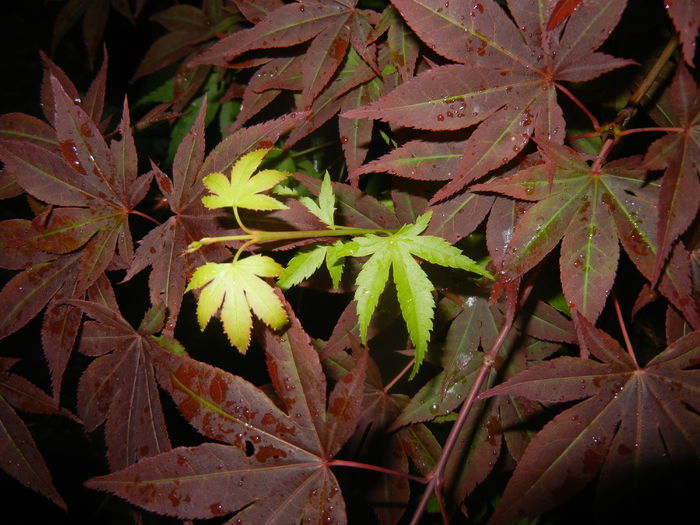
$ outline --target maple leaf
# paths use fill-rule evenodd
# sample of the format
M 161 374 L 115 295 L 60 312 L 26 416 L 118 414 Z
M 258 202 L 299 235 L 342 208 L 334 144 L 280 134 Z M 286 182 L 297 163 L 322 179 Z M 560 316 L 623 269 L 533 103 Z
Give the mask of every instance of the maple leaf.
M 0 468 L 25 486 L 40 493 L 65 510 L 66 505 L 54 486 L 48 469 L 28 428 L 16 413 L 14 408 L 27 412 L 42 414 L 59 414 L 77 419 L 65 409 L 58 409 L 54 400 L 43 391 L 21 376 L 9 372 L 10 368 L 20 360 L 10 358 L 0 357 L 0 423 L 4 431 L 0 434 L 0 447 L 3 451 Z
M 443 367 L 442 371 L 427 382 L 402 408 L 401 412 L 389 428 L 391 430 L 448 415 L 460 406 L 469 392 L 482 365 L 483 353 L 491 347 L 498 337 L 499 327 L 504 321 L 503 302 L 490 307 L 484 292 L 476 287 L 470 287 L 458 295 L 451 292 L 438 305 L 439 317 L 452 319 L 436 364 Z M 500 454 L 502 443 L 506 443 L 511 456 L 518 460 L 532 436 L 526 421 L 542 410 L 538 404 L 517 396 L 506 396 L 474 407 L 459 437 L 451 460 L 447 463 L 445 487 L 449 487 L 447 495 L 450 507 L 456 508 L 475 487 L 484 480 L 494 467 L 494 458 Z M 537 303 L 530 312 L 525 311 L 519 316 L 504 342 L 499 354 L 507 364 L 489 374 L 487 384 L 491 384 L 500 376 L 507 378 L 526 368 L 528 363 L 537 363 L 560 348 L 559 342 L 573 342 L 575 337 L 572 323 L 545 303 Z
M 296 2 L 280 6 L 269 12 L 252 28 L 237 32 L 224 38 L 199 56 L 190 61 L 190 65 L 203 64 L 225 65 L 229 61 L 248 51 L 293 46 L 311 40 L 302 65 L 303 80 L 302 105 L 308 107 L 331 79 L 351 47 L 371 66 L 376 70 L 375 47 L 367 44 L 367 38 L 372 27 L 366 19 L 367 13 L 356 8 L 356 0 L 345 2 Z
M 233 30 L 238 17 L 234 16 L 226 16 L 226 12 L 222 10 L 221 0 L 217 0 L 200 9 L 191 5 L 175 5 L 152 15 L 151 19 L 166 28 L 168 32 L 153 43 L 146 52 L 131 80 L 132 82 L 180 60 L 193 56 L 197 52 L 201 50 L 200 44 L 216 37 L 217 33 Z M 175 87 L 175 95 L 183 91 L 182 87 Z M 181 77 L 180 70 L 174 76 Z
M 700 135 L 700 90 L 683 64 L 678 67 L 675 77 L 650 114 L 660 126 L 682 128 L 682 132 L 670 134 L 657 140 L 650 146 L 645 158 L 645 167 L 652 169 L 665 169 L 657 204 L 658 215 L 657 224 L 657 249 L 651 279 L 653 285 L 658 280 L 674 241 L 685 231 L 695 218 L 700 207 L 700 184 L 697 167 L 700 162 L 700 147 L 697 142 Z
M 223 0 L 215 0 L 204 2 L 201 9 L 191 5 L 175 5 L 154 14 L 151 19 L 164 27 L 169 32 L 157 40 L 148 48 L 131 79 L 132 82 L 142 77 L 153 73 L 171 64 L 179 62 L 177 69 L 172 76 L 159 90 L 166 88 L 170 91 L 172 108 L 176 112 L 182 111 L 199 92 L 209 77 L 212 67 L 202 65 L 192 69 L 187 65 L 188 61 L 220 34 L 238 29 L 241 18 L 237 13 L 233 14 L 223 6 Z M 144 118 L 139 123 L 143 123 L 149 120 Z
M 371 255 L 370 259 L 366 261 L 357 277 L 355 297 L 360 325 L 360 334 L 363 344 L 367 339 L 367 328 L 387 281 L 391 269 L 402 313 L 416 351 L 416 358 L 413 374 L 417 371 L 424 357 L 432 328 L 433 310 L 435 305 L 432 293 L 434 288 L 426 274 L 412 256 L 414 255 L 434 264 L 471 271 L 483 276 L 491 277 L 489 273 L 442 238 L 420 235 L 427 227 L 432 214 L 428 213 L 419 217 L 415 224 L 402 227 L 398 232 L 384 236 L 372 234 L 356 238 L 344 245 L 338 255 L 360 257 Z
M 516 174 L 472 187 L 473 191 L 493 191 L 523 200 L 539 201 L 520 216 L 501 261 L 504 277 L 513 278 L 529 270 L 554 248 L 563 237 L 560 259 L 560 272 L 563 292 L 571 308 L 575 308 L 593 322 L 602 310 L 615 277 L 619 252 L 618 239 L 645 276 L 649 274 L 649 259 L 655 252 L 656 235 L 653 223 L 656 212 L 654 206 L 658 193 L 658 183 L 644 183 L 645 172 L 638 169 L 640 159 L 630 158 L 611 162 L 595 172 L 582 155 L 567 147 L 550 143 L 540 143 L 540 149 L 547 162 L 518 172 Z M 555 174 L 550 188 L 549 180 L 551 170 Z
M 283 180 L 289 175 L 277 170 L 267 169 L 254 174 L 269 149 L 261 149 L 248 153 L 241 157 L 231 169 L 231 176 L 228 180 L 225 175 L 217 172 L 207 175 L 203 180 L 204 185 L 215 195 L 208 195 L 202 198 L 202 202 L 206 208 L 211 209 L 226 207 L 241 208 L 257 210 L 267 210 L 286 209 L 286 206 L 272 197 L 259 193 L 270 189 Z
M 205 436 L 224 443 L 207 443 L 194 447 L 180 447 L 115 473 L 89 480 L 88 487 L 112 492 L 136 504 L 156 512 L 188 519 L 213 517 L 235 512 L 235 518 L 242 522 L 268 525 L 306 521 L 310 523 L 346 523 L 345 506 L 338 483 L 328 464 L 354 430 L 361 412 L 362 389 L 365 382 L 367 355 L 358 359 L 356 366 L 339 381 L 327 397 L 326 382 L 317 353 L 296 318 L 292 317 L 290 328 L 279 336 L 265 331 L 265 345 L 268 369 L 282 409 L 261 390 L 239 377 L 184 356 L 163 354 L 159 371 L 159 382 L 170 394 L 185 418 Z
M 125 279 L 129 279 L 148 266 L 152 268 L 149 278 L 149 288 L 152 303 L 163 302 L 168 309 L 169 319 L 166 323 L 165 333 L 172 335 L 180 310 L 182 299 L 187 282 L 196 268 L 208 262 L 230 259 L 230 251 L 219 245 L 210 245 L 192 253 L 185 253 L 190 243 L 203 237 L 221 235 L 222 230 L 216 220 L 216 214 L 206 209 L 200 200 L 206 189 L 202 181 L 210 173 L 227 171 L 237 159 L 249 152 L 272 147 L 279 137 L 304 117 L 304 113 L 296 113 L 239 130 L 227 137 L 205 156 L 205 141 L 204 124 L 207 104 L 205 100 L 191 129 L 178 147 L 174 160 L 172 178 L 153 165 L 156 181 L 174 215 L 161 225 L 153 229 L 140 242 Z
M 310 212 L 320 219 L 327 226 L 332 229 L 335 229 L 334 214 L 336 209 L 335 204 L 335 197 L 327 170 L 324 175 L 317 201 L 317 202 L 307 197 L 303 197 L 298 200 L 308 208 Z
M 576 401 L 575 405 L 561 412 L 536 435 L 520 459 L 491 521 L 495 525 L 527 516 L 534 517 L 574 494 L 599 475 L 599 494 L 615 494 L 615 507 L 625 500 L 625 487 L 638 491 L 643 488 L 645 466 L 654 464 L 654 477 L 664 476 L 677 465 L 690 462 L 696 465 L 700 454 L 700 419 L 694 411 L 700 403 L 697 390 L 700 371 L 693 368 L 700 355 L 700 333 L 694 332 L 676 341 L 642 367 L 606 333 L 593 327 L 585 318 L 579 316 L 582 329 L 582 343 L 597 360 L 569 357 L 559 357 L 528 369 L 481 395 L 481 398 L 504 395 L 517 395 L 549 403 Z
M 284 290 L 288 289 L 298 284 L 307 279 L 317 271 L 325 261 L 327 269 L 332 279 L 332 285 L 334 289 L 339 287 L 344 265 L 344 258 L 342 251 L 344 245 L 344 241 L 337 241 L 332 244 L 324 243 L 320 243 L 314 246 L 300 249 L 289 262 L 278 282 L 278 286 Z
M 547 30 L 549 2 L 507 2 L 513 21 L 495 1 L 472 2 L 467 0 L 445 2 L 441 0 L 393 0 L 394 5 L 421 40 L 441 55 L 460 64 L 435 67 L 402 84 L 389 94 L 367 106 L 344 113 L 345 117 L 381 119 L 395 125 L 430 130 L 456 130 L 479 124 L 464 144 L 459 169 L 452 180 L 433 196 L 432 202 L 442 200 L 459 191 L 472 181 L 511 160 L 528 142 L 533 130 L 537 138 L 563 143 L 565 125 L 561 109 L 556 100 L 556 89 L 559 81 L 584 81 L 633 62 L 614 58 L 595 51 L 617 24 L 626 2 L 589 1 L 584 3 L 572 14 L 563 30 Z
M 55 130 L 34 120 L 15 115 L 7 120 L 21 125 L 12 133 L 6 133 L 0 140 L 0 157 L 16 182 L 30 195 L 50 205 L 32 225 L 22 243 L 36 250 L 35 264 L 13 278 L 0 294 L 3 315 L 0 321 L 0 338 L 20 328 L 49 303 L 42 325 L 42 341 L 52 374 L 52 384 L 55 395 L 59 396 L 61 380 L 78 331 L 81 316 L 75 308 L 61 304 L 65 299 L 82 298 L 87 290 L 107 268 L 124 268 L 134 253 L 127 217 L 145 195 L 151 180 L 151 174 L 139 176 L 137 156 L 130 125 L 128 107 L 125 99 L 118 131 L 120 138 L 107 143 L 98 124 L 103 110 L 106 60 L 82 102 L 78 97 L 75 88 L 62 71 L 46 58 L 43 97 L 44 111 L 54 113 L 49 119 Z M 30 131 L 25 137 L 21 131 Z
M 696 47 L 697 34 L 700 27 L 700 14 L 698 11 L 697 6 L 693 0 L 665 0 L 664 5 L 674 25 L 680 36 L 680 41 L 682 45 L 683 57 L 687 65 L 693 67 Z
M 118 470 L 136 462 L 140 459 L 170 450 L 171 446 L 167 433 L 154 373 L 153 348 L 157 344 L 149 337 L 163 326 L 164 308 L 152 308 L 145 316 L 138 330 L 134 329 L 121 315 L 112 291 L 108 288 L 99 293 L 90 293 L 91 301 L 70 301 L 94 320 L 85 322 L 83 326 L 79 349 L 82 354 L 95 357 L 80 378 L 77 406 L 86 430 L 92 431 L 104 423 L 108 460 L 111 470 Z
M 59 42 L 79 20 L 83 16 L 83 38 L 88 54 L 88 58 L 90 65 L 94 64 L 94 59 L 102 41 L 110 10 L 110 5 L 115 10 L 133 22 L 135 17 L 140 13 L 146 0 L 138 0 L 134 9 L 132 10 L 129 3 L 118 0 L 68 0 L 56 16 L 53 28 L 51 47 L 53 55 Z
M 240 352 L 245 353 L 249 347 L 252 328 L 252 320 L 251 311 L 266 324 L 276 330 L 281 329 L 288 321 L 287 315 L 281 301 L 270 285 L 259 277 L 278 277 L 284 271 L 283 267 L 269 257 L 260 255 L 254 255 L 229 263 L 208 263 L 196 269 L 185 292 L 203 287 L 198 299 L 197 316 L 202 331 L 222 304 L 220 316 L 224 330 L 230 341 Z

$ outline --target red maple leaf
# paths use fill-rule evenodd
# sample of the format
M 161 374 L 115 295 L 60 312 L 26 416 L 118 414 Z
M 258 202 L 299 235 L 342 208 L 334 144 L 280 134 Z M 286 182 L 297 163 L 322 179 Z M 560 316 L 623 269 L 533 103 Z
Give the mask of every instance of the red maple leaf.
M 516 156 L 528 142 L 533 131 L 538 138 L 563 143 L 565 126 L 561 109 L 556 100 L 556 88 L 562 89 L 560 81 L 587 81 L 608 71 L 633 63 L 627 60 L 617 59 L 596 51 L 616 25 L 626 2 L 587 1 L 572 14 L 564 28 L 547 29 L 548 14 L 552 7 L 545 7 L 543 12 L 530 2 L 507 2 L 513 21 L 495 1 L 394 0 L 394 4 L 409 25 L 423 41 L 439 54 L 460 64 L 440 66 L 420 74 L 372 104 L 344 113 L 347 117 L 380 119 L 395 125 L 430 130 L 456 130 L 479 124 L 463 145 L 463 157 L 453 179 L 434 195 L 432 202 L 444 199 Z
M 653 464 L 654 477 L 671 478 L 675 466 L 683 464 L 696 470 L 700 451 L 700 420 L 696 411 L 700 403 L 698 388 L 700 373 L 696 366 L 700 358 L 700 332 L 693 332 L 676 341 L 642 367 L 607 334 L 580 317 L 582 343 L 596 360 L 570 357 L 559 357 L 528 369 L 483 394 L 482 398 L 504 395 L 518 395 L 534 400 L 551 403 L 575 401 L 575 405 L 563 411 L 538 432 L 519 461 L 490 524 L 508 523 L 517 518 L 533 517 L 557 505 L 580 490 L 595 477 L 599 477 L 599 494 L 615 498 L 614 506 L 622 506 L 629 491 L 641 490 L 651 481 L 644 469 Z
M 162 355 L 158 380 L 170 394 L 185 418 L 205 436 L 224 443 L 207 443 L 194 447 L 181 447 L 148 459 L 121 471 L 89 480 L 88 487 L 109 491 L 150 510 L 183 518 L 207 518 L 235 512 L 235 519 L 248 523 L 271 524 L 295 522 L 302 518 L 312 523 L 346 523 L 345 506 L 337 480 L 328 467 L 328 463 L 352 434 L 359 418 L 367 363 L 367 354 L 357 360 L 357 365 L 338 382 L 327 397 L 325 379 L 317 353 L 297 320 L 292 318 L 290 329 L 279 336 L 266 331 L 265 342 L 268 368 L 280 407 L 261 390 L 239 377 L 181 355 Z

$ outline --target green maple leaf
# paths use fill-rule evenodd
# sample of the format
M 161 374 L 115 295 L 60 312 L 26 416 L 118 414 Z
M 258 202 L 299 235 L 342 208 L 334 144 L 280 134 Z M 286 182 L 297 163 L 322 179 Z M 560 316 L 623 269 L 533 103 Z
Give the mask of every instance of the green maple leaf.
M 333 244 L 322 243 L 309 247 L 305 247 L 299 250 L 294 257 L 290 260 L 284 273 L 277 283 L 279 287 L 285 290 L 307 279 L 320 268 L 324 261 L 331 277 L 334 289 L 338 287 L 342 275 L 344 259 L 343 255 L 339 255 L 340 251 L 344 245 L 343 241 L 337 241 Z
M 433 313 L 435 305 L 432 293 L 434 287 L 425 272 L 415 260 L 414 255 L 434 264 L 470 271 L 491 278 L 490 274 L 474 261 L 440 237 L 419 235 L 427 228 L 432 213 L 427 213 L 417 218 L 416 224 L 403 226 L 398 232 L 385 236 L 370 234 L 355 239 L 345 245 L 338 255 L 361 257 L 370 256 L 357 277 L 355 297 L 362 341 L 366 343 L 367 330 L 372 316 L 387 282 L 391 268 L 399 303 L 412 342 L 415 348 L 415 360 L 412 376 L 416 373 L 425 355 L 433 324 Z
M 249 153 L 240 158 L 231 169 L 231 175 L 230 179 L 223 174 L 218 172 L 212 173 L 203 179 L 203 183 L 213 194 L 202 198 L 203 205 L 209 209 L 227 207 L 242 208 L 256 210 L 275 210 L 288 208 L 283 204 L 270 196 L 259 193 L 270 189 L 289 176 L 287 173 L 276 170 L 268 169 L 255 173 L 269 149 L 260 149 Z
M 335 229 L 334 219 L 335 205 L 335 197 L 328 172 L 326 170 L 318 197 L 318 203 L 307 196 L 298 199 L 307 209 L 324 223 L 332 229 Z
M 208 263 L 196 269 L 186 291 L 203 287 L 198 300 L 197 309 L 197 317 L 202 331 L 221 305 L 220 318 L 229 341 L 242 353 L 246 352 L 250 343 L 252 324 L 251 310 L 256 316 L 273 329 L 281 329 L 288 321 L 288 317 L 280 299 L 269 284 L 260 277 L 279 277 L 284 270 L 282 266 L 269 257 L 260 255 L 254 255 L 228 263 Z

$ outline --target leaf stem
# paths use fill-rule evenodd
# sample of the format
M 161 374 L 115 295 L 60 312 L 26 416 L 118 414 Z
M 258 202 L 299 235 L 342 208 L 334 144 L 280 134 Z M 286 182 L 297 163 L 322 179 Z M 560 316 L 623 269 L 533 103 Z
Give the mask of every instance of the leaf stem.
M 243 235 L 236 235 L 213 237 L 205 237 L 191 243 L 189 245 L 185 253 L 192 253 L 200 249 L 204 246 L 220 242 L 237 241 L 247 241 L 253 237 L 249 234 Z
M 433 492 L 440 502 L 439 490 L 447 463 L 461 431 L 465 423 L 478 394 L 486 380 L 495 362 L 496 357 L 513 323 L 514 316 L 509 316 L 504 322 L 496 339 L 489 350 L 484 354 L 483 361 L 472 386 L 463 403 L 456 421 L 450 431 L 437 464 L 429 476 L 428 481 L 420 501 L 413 515 L 410 525 L 418 525 L 420 519 Z
M 419 483 L 424 484 L 428 482 L 426 478 L 375 465 L 352 461 L 333 459 L 328 462 L 328 466 L 342 466 L 374 471 L 389 475 L 405 478 Z
M 613 293 L 613 301 L 618 320 L 619 325 L 624 339 L 626 348 L 635 366 L 639 368 L 629 336 L 624 321 L 619 303 L 617 297 L 615 293 Z
M 283 240 L 302 239 L 306 238 L 325 237 L 356 236 L 380 233 L 389 234 L 394 233 L 399 230 L 393 229 L 377 229 L 355 228 L 346 228 L 348 229 L 336 230 L 327 229 L 321 230 L 285 231 L 268 232 L 264 231 L 256 231 L 258 238 L 258 242 L 267 242 Z
M 602 146 L 600 151 L 596 157 L 591 167 L 591 172 L 595 174 L 599 173 L 600 169 L 605 161 L 606 158 L 616 141 L 613 137 L 608 137 L 604 142 Z
M 558 89 L 574 102 L 585 114 L 591 122 L 594 129 L 599 130 L 600 125 L 596 117 L 587 109 L 583 103 L 578 100 L 578 98 L 565 87 L 559 83 L 555 83 L 555 87 Z
M 682 128 L 674 127 L 649 127 L 645 128 L 636 128 L 623 131 L 618 134 L 618 137 L 629 135 L 636 133 L 647 132 L 659 132 L 676 133 L 680 133 L 686 131 Z
M 355 228 L 346 227 L 341 229 L 286 231 L 276 231 L 244 230 L 249 233 L 244 234 L 213 237 L 204 237 L 191 243 L 188 247 L 185 253 L 191 253 L 198 250 L 204 246 L 220 242 L 237 241 L 246 241 L 246 246 L 251 244 L 287 240 L 329 237 L 356 236 L 381 233 L 386 234 L 394 233 L 399 230 L 393 229 L 377 229 Z
M 411 370 L 415 361 L 414 357 L 393 379 L 384 386 L 383 391 L 386 395 L 392 387 L 410 370 Z
M 256 243 L 258 239 L 252 238 L 241 245 L 236 252 L 232 261 L 234 263 L 239 260 L 240 255 L 244 252 L 247 247 Z
M 162 225 L 159 221 L 148 215 L 139 211 L 133 209 L 128 211 L 130 212 L 128 213 L 139 216 L 148 220 L 156 224 L 157 225 Z
M 242 221 L 239 214 L 238 208 L 237 206 L 233 206 L 233 210 L 235 218 L 237 222 L 243 231 L 250 235 L 253 235 L 253 232 L 246 227 Z

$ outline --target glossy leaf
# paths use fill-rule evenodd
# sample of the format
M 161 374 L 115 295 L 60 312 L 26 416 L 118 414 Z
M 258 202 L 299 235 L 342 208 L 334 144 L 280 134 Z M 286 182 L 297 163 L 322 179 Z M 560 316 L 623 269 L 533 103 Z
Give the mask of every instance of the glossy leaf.
M 515 25 L 497 3 L 491 0 L 476 2 L 461 0 L 445 3 L 438 0 L 396 0 L 392 2 L 416 34 L 436 52 L 462 65 L 441 66 L 419 74 L 373 104 L 345 113 L 348 117 L 381 119 L 392 124 L 430 130 L 455 130 L 481 123 L 465 143 L 459 170 L 453 179 L 433 197 L 433 202 L 449 197 L 488 172 L 506 163 L 525 147 L 533 131 L 538 138 L 562 143 L 564 139 L 562 110 L 556 103 L 555 84 L 559 81 L 583 81 L 630 63 L 595 52 L 619 20 L 625 2 L 588 1 L 574 12 L 560 37 L 546 28 L 547 20 L 534 9 L 527 9 L 514 2 L 509 3 Z
M 387 281 L 391 269 L 403 317 L 406 323 L 417 354 L 413 374 L 417 371 L 424 357 L 432 328 L 434 301 L 432 295 L 433 285 L 413 257 L 415 255 L 429 262 L 444 266 L 466 270 L 485 276 L 491 275 L 440 237 L 419 236 L 426 228 L 430 219 L 430 213 L 418 218 L 415 225 L 405 226 L 396 233 L 383 237 L 373 234 L 356 238 L 343 247 L 341 254 L 357 257 L 371 255 L 370 259 L 364 264 L 357 278 L 355 297 L 360 325 L 360 335 L 363 342 L 367 341 L 367 328 Z
M 658 198 L 657 248 L 651 280 L 655 284 L 662 271 L 664 263 L 670 252 L 674 241 L 688 228 L 700 207 L 700 184 L 697 167 L 700 160 L 700 149 L 697 138 L 700 134 L 700 90 L 685 67 L 681 65 L 678 69 L 672 83 L 661 98 L 652 114 L 659 125 L 682 128 L 682 132 L 672 134 L 657 140 L 650 147 L 645 158 L 646 165 L 653 169 L 665 169 Z
M 70 301 L 94 320 L 84 323 L 79 349 L 81 353 L 95 358 L 82 375 L 78 390 L 78 411 L 87 430 L 91 431 L 104 424 L 108 459 L 111 470 L 118 470 L 135 463 L 140 459 L 158 454 L 171 449 L 154 375 L 154 344 L 148 337 L 160 327 L 135 330 L 124 320 L 119 311 L 112 306 L 89 301 Z M 163 312 L 161 308 L 159 318 L 162 326 Z
M 582 319 L 584 343 L 597 360 L 567 357 L 560 357 L 527 370 L 489 391 L 486 396 L 513 394 L 547 402 L 576 401 L 575 405 L 559 414 L 541 430 L 527 448 L 506 488 L 492 523 L 506 523 L 516 518 L 538 515 L 579 491 L 596 476 L 600 476 L 601 491 L 612 482 L 619 486 L 619 475 L 623 475 L 634 485 L 641 483 L 643 465 L 658 461 L 659 474 L 673 462 L 697 461 L 700 426 L 700 419 L 689 411 L 700 403 L 697 392 L 698 371 L 692 369 L 700 348 L 700 341 L 696 332 L 676 341 L 641 369 L 611 337 Z
M 658 190 L 657 184 L 644 182 L 644 172 L 631 168 L 637 162 L 633 159 L 610 164 L 595 174 L 581 155 L 567 147 L 548 144 L 541 147 L 549 162 L 488 183 L 473 186 L 474 190 L 493 191 L 524 200 L 538 201 L 517 222 L 503 259 L 504 271 L 508 277 L 515 277 L 529 270 L 553 249 L 563 237 L 560 259 L 560 272 L 563 291 L 571 308 L 575 308 L 590 320 L 596 320 L 604 305 L 616 274 L 619 239 L 626 251 L 646 275 L 648 268 L 647 257 L 655 252 L 655 231 L 648 223 L 655 214 L 650 202 L 655 200 Z M 549 189 L 549 169 L 554 169 L 554 179 Z
M 282 273 L 284 268 L 268 256 L 252 255 L 229 263 L 208 263 L 196 269 L 185 292 L 203 287 L 198 299 L 197 316 L 200 327 L 204 329 L 213 315 L 221 308 L 220 316 L 224 330 L 230 341 L 240 352 L 245 353 L 249 347 L 252 328 L 252 319 L 251 312 L 273 329 L 281 329 L 289 320 L 280 299 L 276 296 L 272 287 L 259 277 L 279 277 Z
M 180 447 L 118 472 L 90 480 L 87 486 L 112 492 L 150 510 L 183 518 L 206 518 L 234 513 L 241 522 L 268 524 L 286 523 L 306 519 L 311 523 L 346 523 L 345 506 L 336 478 L 325 465 L 326 460 L 341 444 L 343 433 L 333 432 L 333 420 L 337 415 L 343 421 L 339 428 L 353 428 L 359 413 L 352 391 L 364 383 L 364 372 L 361 363 L 334 388 L 326 408 L 325 381 L 317 355 L 297 320 L 293 319 L 289 330 L 279 337 L 267 332 L 265 339 L 269 372 L 284 409 L 279 408 L 262 391 L 239 377 L 183 356 L 163 355 L 159 377 L 162 385 L 171 395 L 183 415 L 203 434 L 227 444 L 206 443 L 197 447 Z M 275 477 L 269 477 L 270 468 L 275 470 Z

